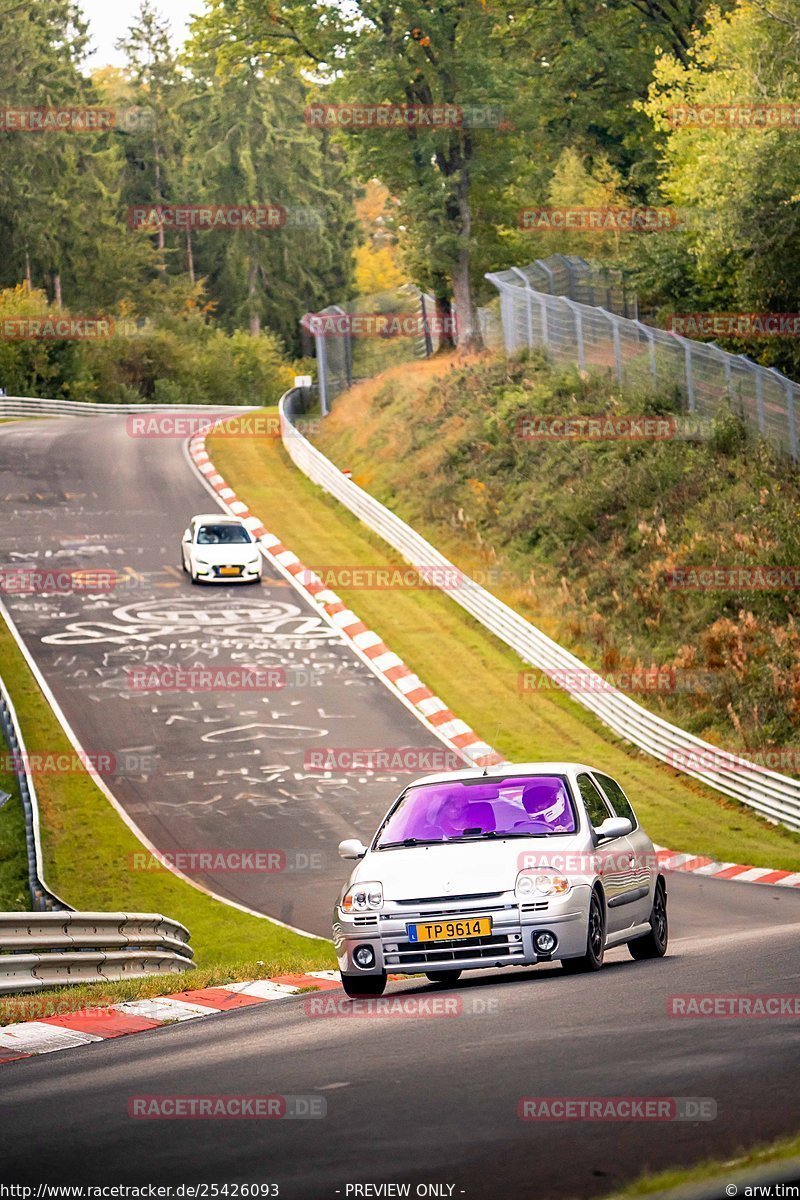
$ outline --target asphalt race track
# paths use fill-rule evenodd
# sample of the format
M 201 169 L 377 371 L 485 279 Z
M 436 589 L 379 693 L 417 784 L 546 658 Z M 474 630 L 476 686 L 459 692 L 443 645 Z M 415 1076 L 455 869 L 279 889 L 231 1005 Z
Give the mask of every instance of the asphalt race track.
M 673 944 L 666 959 L 635 964 L 624 950 L 612 951 L 599 975 L 569 978 L 557 966 L 473 975 L 450 992 L 413 981 L 392 990 L 459 999 L 463 1012 L 448 1017 L 312 1016 L 305 996 L 4 1066 L 0 1093 L 3 1178 L 17 1182 L 104 1183 L 277 1182 L 281 1197 L 302 1200 L 344 1197 L 347 1184 L 399 1182 L 455 1184 L 452 1195 L 484 1200 L 605 1195 L 646 1170 L 734 1154 L 739 1146 L 796 1132 L 800 1030 L 796 1019 L 692 1020 L 667 1016 L 668 996 L 704 993 L 798 993 L 800 896 L 788 890 L 683 877 L 670 877 Z M 697 1097 L 714 1099 L 718 1115 L 711 1121 L 656 1123 L 532 1123 L 518 1119 L 517 1105 L 523 1096 Z M 324 1120 L 136 1120 L 126 1115 L 131 1097 L 175 1095 L 300 1095 L 326 1099 Z
M 126 416 L 32 421 L 0 427 L 0 502 L 3 506 L 5 558 L 8 565 L 46 570 L 99 569 L 115 572 L 121 585 L 108 594 L 4 595 L 8 610 L 86 752 L 98 756 L 100 772 L 122 805 L 153 844 L 162 852 L 274 851 L 280 870 L 191 874 L 219 894 L 299 928 L 329 937 L 331 903 L 348 870 L 335 853 L 339 840 L 350 835 L 367 837 L 401 788 L 400 775 L 315 773 L 306 769 L 305 751 L 320 748 L 427 747 L 446 754 L 445 746 L 408 711 L 296 589 L 266 564 L 262 585 L 193 585 L 180 569 L 180 539 L 190 516 L 218 508 L 183 456 L 180 439 L 131 437 Z M 131 670 L 165 665 L 192 667 L 244 665 L 285 671 L 286 686 L 272 691 L 135 691 Z
M 605 1195 L 646 1171 L 732 1156 L 743 1147 L 797 1132 L 797 1065 L 800 1060 L 798 1019 L 687 1019 L 669 1015 L 669 997 L 705 994 L 797 995 L 800 990 L 800 891 L 677 875 L 668 878 L 672 940 L 666 959 L 635 964 L 624 949 L 611 951 L 600 974 L 568 978 L 558 966 L 470 974 L 449 990 L 416 981 L 390 985 L 390 995 L 451 1000 L 447 1016 L 315 1015 L 315 997 L 304 996 L 2 1066 L 0 1093 L 0 1175 L 5 1183 L 277 1184 L 284 1199 L 345 1198 L 353 1184 L 438 1184 L 444 1197 L 586 1197 Z M 343 872 L 334 845 L 346 832 L 367 835 L 398 781 L 338 779 L 327 790 L 298 770 L 307 738 L 334 745 L 433 745 L 430 735 L 319 622 L 283 580 L 266 575 L 263 588 L 200 594 L 173 569 L 186 516 L 214 507 L 182 458 L 178 442 L 140 443 L 127 437 L 123 418 L 10 426 L 0 432 L 0 495 L 4 495 L 12 561 L 41 563 L 49 552 L 62 566 L 111 565 L 143 577 L 128 597 L 10 597 L 10 611 L 87 749 L 153 753 L 158 766 L 146 779 L 122 773 L 108 782 L 137 823 L 158 846 L 256 845 L 320 850 L 324 866 L 304 875 L 302 889 L 288 872 L 265 879 L 224 876 L 207 880 L 216 890 L 300 926 L 324 933 L 334 889 Z M 199 652 L 220 660 L 313 665 L 321 684 L 261 697 L 234 694 L 138 695 L 125 688 L 125 669 L 144 656 L 154 663 Z M 134 1096 L 295 1095 L 325 1102 L 325 1118 L 288 1120 L 140 1120 L 127 1115 Z M 523 1097 L 677 1097 L 712 1103 L 714 1119 L 617 1122 L 522 1121 L 517 1108 Z

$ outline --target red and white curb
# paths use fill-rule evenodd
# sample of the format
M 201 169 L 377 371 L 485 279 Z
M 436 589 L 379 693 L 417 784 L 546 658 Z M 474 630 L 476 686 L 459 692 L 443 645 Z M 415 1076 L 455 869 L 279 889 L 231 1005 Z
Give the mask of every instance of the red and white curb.
M 655 846 L 659 863 L 665 870 L 690 873 L 712 878 L 741 882 L 786 887 L 800 887 L 800 872 L 794 872 L 718 861 L 707 857 L 672 851 Z
M 315 971 L 309 973 L 282 975 L 274 978 L 185 991 L 155 998 L 127 1001 L 107 1007 L 88 1007 L 83 1011 L 46 1016 L 38 1020 L 18 1023 L 0 1028 L 0 1064 L 159 1028 L 171 1024 L 291 997 L 303 990 L 341 989 L 339 973 L 332 971 Z M 13 1003 L 30 1005 L 38 1000 L 38 992 L 35 998 L 16 999 Z
M 265 528 L 260 518 L 254 515 L 216 469 L 206 450 L 204 434 L 199 434 L 188 440 L 189 459 L 231 513 L 240 518 L 255 537 L 259 538 L 265 555 L 334 625 L 382 680 L 440 739 L 455 750 L 469 765 L 482 766 L 501 762 L 502 758 L 421 681 L 385 643 L 379 634 L 369 628 L 313 571 L 306 568 L 297 556 Z
M 188 445 L 190 460 L 231 513 L 240 517 L 255 536 L 259 538 L 267 556 L 298 588 L 317 604 L 350 641 L 372 668 L 418 716 L 473 765 L 481 766 L 503 763 L 503 757 L 481 740 L 467 724 L 456 717 L 385 644 L 378 634 L 371 630 L 311 571 L 276 537 L 268 532 L 259 518 L 250 511 L 216 469 L 206 449 L 204 434 L 190 438 Z M 697 874 L 712 878 L 789 887 L 800 887 L 800 873 L 719 861 L 706 857 L 656 847 L 660 863 L 665 870 Z

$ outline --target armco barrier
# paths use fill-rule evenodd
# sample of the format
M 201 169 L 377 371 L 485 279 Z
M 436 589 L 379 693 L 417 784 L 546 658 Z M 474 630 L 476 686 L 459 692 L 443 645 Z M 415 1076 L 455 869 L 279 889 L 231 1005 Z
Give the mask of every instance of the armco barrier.
M 37 911 L 56 910 L 67 910 L 69 906 L 47 887 L 43 877 L 38 804 L 34 780 L 27 769 L 27 756 L 23 737 L 12 701 L 0 677 L 0 728 L 13 761 L 25 819 L 29 890 L 33 909 Z
M 170 412 L 198 414 L 210 414 L 222 408 L 233 413 L 251 412 L 256 406 L 247 406 L 188 404 L 124 404 L 102 403 L 21 397 L 0 397 L 0 418 L 23 417 L 85 417 L 113 415 L 131 415 L 143 412 Z
M 37 991 L 45 988 L 81 982 L 110 981 L 193 969 L 193 952 L 188 945 L 189 934 L 183 925 L 157 914 L 89 913 L 83 912 L 24 913 L 0 913 L 0 993 Z
M 340 502 L 417 568 L 440 567 L 445 579 L 457 579 L 457 585 L 439 585 L 443 591 L 526 662 L 561 681 L 567 673 L 579 671 L 583 682 L 589 676 L 598 690 L 566 689 L 573 698 L 596 715 L 607 727 L 648 754 L 748 806 L 770 820 L 800 832 L 800 782 L 734 756 L 726 756 L 717 748 L 670 724 L 609 685 L 566 650 L 470 578 L 460 573 L 446 558 L 402 520 L 349 479 L 301 434 L 291 419 L 303 409 L 306 393 L 292 388 L 280 401 L 281 432 L 284 446 L 297 467 Z

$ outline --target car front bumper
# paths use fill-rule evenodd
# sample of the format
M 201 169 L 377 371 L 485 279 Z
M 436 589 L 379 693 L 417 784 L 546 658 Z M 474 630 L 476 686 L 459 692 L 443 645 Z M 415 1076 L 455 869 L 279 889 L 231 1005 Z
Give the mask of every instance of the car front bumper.
M 350 975 L 403 974 L 419 974 L 433 971 L 464 970 L 517 965 L 532 965 L 538 962 L 581 956 L 586 950 L 590 886 L 577 885 L 565 896 L 529 903 L 516 903 L 511 895 L 488 905 L 459 904 L 435 909 L 387 904 L 380 913 L 344 914 L 338 904 L 333 912 L 333 936 L 340 972 Z M 485 937 L 443 942 L 410 942 L 407 928 L 410 923 L 487 916 L 492 918 L 491 934 Z M 537 953 L 533 944 L 534 934 L 547 930 L 557 938 L 556 948 L 548 955 Z M 365 969 L 355 962 L 354 952 L 363 945 L 371 947 L 376 961 Z
M 196 578 L 203 582 L 224 584 L 251 583 L 262 576 L 262 567 L 260 563 L 257 567 L 242 566 L 241 575 L 225 575 L 217 574 L 213 566 L 208 567 L 196 566 Z

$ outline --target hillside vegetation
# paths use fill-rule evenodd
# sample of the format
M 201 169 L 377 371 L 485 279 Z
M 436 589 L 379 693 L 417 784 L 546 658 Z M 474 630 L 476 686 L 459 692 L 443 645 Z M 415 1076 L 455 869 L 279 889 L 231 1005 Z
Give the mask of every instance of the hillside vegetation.
M 553 371 L 542 358 L 513 364 L 479 359 L 432 376 L 422 363 L 362 385 L 340 400 L 315 441 L 323 451 L 486 585 L 590 664 L 625 686 L 644 703 L 713 743 L 754 754 L 792 774 L 800 751 L 800 640 L 797 591 L 676 589 L 671 572 L 690 566 L 789 567 L 800 562 L 800 490 L 793 469 L 750 435 L 733 412 L 724 415 L 702 433 L 688 432 L 662 440 L 534 440 L 521 436 L 525 419 L 548 416 L 672 414 L 678 411 L 671 397 L 636 398 L 575 370 Z M 628 671 L 654 667 L 661 671 L 657 685 L 651 675 L 628 681 Z

